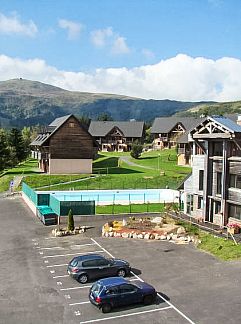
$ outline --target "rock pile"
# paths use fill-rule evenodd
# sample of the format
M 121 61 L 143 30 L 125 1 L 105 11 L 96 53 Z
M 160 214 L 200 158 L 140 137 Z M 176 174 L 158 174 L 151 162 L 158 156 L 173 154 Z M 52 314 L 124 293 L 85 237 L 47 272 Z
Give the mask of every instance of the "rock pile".
M 86 231 L 86 226 L 80 226 L 82 227 L 77 227 L 72 231 L 70 231 L 66 229 L 56 228 L 52 230 L 52 235 L 55 237 L 60 237 L 70 235 L 74 235 L 78 234 L 83 233 Z
M 131 230 L 132 231 L 125 230 L 124 228 L 121 230 L 116 230 L 112 227 L 109 227 L 105 224 L 102 228 L 102 236 L 105 237 L 110 237 L 131 238 L 135 239 L 154 240 L 167 240 L 173 243 L 180 244 L 184 244 L 188 243 L 193 242 L 196 244 L 200 243 L 201 241 L 196 238 L 196 237 L 188 235 L 187 234 L 183 226 L 178 227 L 176 231 L 173 233 L 174 232 L 167 233 L 169 232 L 160 233 L 153 231 L 148 231 L 143 232 Z

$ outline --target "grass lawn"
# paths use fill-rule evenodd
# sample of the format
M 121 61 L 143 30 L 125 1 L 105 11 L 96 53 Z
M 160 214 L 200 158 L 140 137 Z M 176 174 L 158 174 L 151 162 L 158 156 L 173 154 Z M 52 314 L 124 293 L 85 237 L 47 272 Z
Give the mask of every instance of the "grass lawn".
M 187 222 L 181 221 L 182 220 L 175 222 L 185 227 L 186 231 L 191 235 L 193 235 L 198 236 L 201 241 L 201 242 L 198 246 L 199 249 L 203 251 L 207 252 L 213 255 L 219 259 L 225 261 L 233 260 L 236 259 L 241 258 L 241 246 L 240 244 L 236 245 L 233 241 L 225 238 L 222 238 L 218 237 L 199 229 L 198 226 L 193 225 Z
M 136 164 L 135 166 L 129 164 L 124 161 L 120 162 L 119 157 L 124 156 L 130 157 L 129 153 L 112 152 L 104 153 L 100 153 L 98 158 L 93 163 L 93 174 L 99 175 L 94 179 L 89 179 L 89 180 L 55 186 L 51 186 L 51 190 L 67 190 L 72 189 L 77 190 L 100 189 L 131 189 L 162 188 L 166 188 L 167 185 L 170 188 L 175 189 L 187 174 L 191 172 L 191 168 L 177 166 L 176 150 L 172 149 L 158 152 L 154 151 L 144 153 L 140 159 L 136 160 L 130 158 L 130 161 Z M 34 188 L 40 187 L 46 185 L 51 185 L 77 179 L 87 175 L 58 176 L 54 175 L 41 175 L 41 177 L 27 177 L 24 181 Z M 159 173 L 164 170 L 164 175 Z
M 140 204 L 122 205 L 118 205 L 100 206 L 96 206 L 96 214 L 113 214 L 132 213 L 136 213 L 155 212 L 163 212 L 164 210 L 164 204 L 162 203 L 154 203 L 152 204 Z
M 204 233 L 205 232 L 200 232 L 200 236 L 201 242 L 198 246 L 198 248 L 204 251 L 208 252 L 212 254 L 218 258 L 225 261 L 241 258 L 241 245 L 239 244 L 237 245 L 232 241 L 228 239 L 216 237 L 210 234 Z
M 29 159 L 22 163 L 21 163 L 15 167 L 7 170 L 3 172 L 0 176 L 0 192 L 3 192 L 8 190 L 9 188 L 9 184 L 12 179 L 17 176 L 22 176 L 26 175 L 35 174 L 39 173 L 38 168 L 37 170 L 38 165 L 37 161 L 34 159 Z
M 8 170 L 0 179 L 0 191 L 8 190 L 10 180 L 15 176 L 20 175 L 24 176 L 24 181 L 33 188 L 38 188 L 44 186 L 48 186 L 54 190 L 68 190 L 72 189 L 76 190 L 101 189 L 129 189 L 164 188 L 168 187 L 174 190 L 187 174 L 191 172 L 191 168 L 177 166 L 177 158 L 175 149 L 145 152 L 139 159 L 132 159 L 129 152 L 114 152 L 100 153 L 98 158 L 93 163 L 93 174 L 98 175 L 95 179 L 91 179 L 83 181 L 66 184 L 61 184 L 62 183 L 89 177 L 89 175 L 51 175 L 41 174 L 37 169 L 37 160 L 30 159 L 15 168 Z M 128 157 L 130 161 L 137 165 L 134 166 L 119 160 L 120 156 Z M 160 171 L 165 173 L 160 175 Z M 45 188 L 40 190 L 47 190 Z M 60 184 L 55 186 L 55 184 Z

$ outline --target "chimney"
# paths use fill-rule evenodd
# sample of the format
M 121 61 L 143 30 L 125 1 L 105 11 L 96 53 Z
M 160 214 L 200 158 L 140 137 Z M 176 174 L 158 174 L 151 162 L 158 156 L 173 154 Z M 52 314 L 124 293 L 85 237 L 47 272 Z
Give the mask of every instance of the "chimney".
M 241 115 L 238 115 L 237 120 L 237 124 L 241 126 Z

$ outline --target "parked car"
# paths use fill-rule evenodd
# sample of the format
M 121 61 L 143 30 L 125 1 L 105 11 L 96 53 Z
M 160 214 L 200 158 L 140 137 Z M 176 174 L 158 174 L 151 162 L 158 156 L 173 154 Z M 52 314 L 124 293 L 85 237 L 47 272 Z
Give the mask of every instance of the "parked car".
M 97 254 L 89 254 L 85 255 L 78 256 L 73 258 L 68 265 L 67 270 L 68 274 L 72 277 L 78 281 L 83 284 L 91 280 L 106 277 L 115 276 L 124 277 L 130 274 L 131 268 L 128 262 L 123 260 L 117 259 L 108 259 L 101 255 Z
M 121 306 L 125 306 L 137 303 L 143 303 L 146 305 L 152 304 L 156 299 L 157 293 L 154 287 L 144 282 L 136 282 L 135 284 L 130 282 L 124 278 L 116 277 L 101 279 L 94 283 L 90 289 L 89 294 L 89 298 L 90 302 L 99 308 L 104 313 L 110 312 L 113 308 Z

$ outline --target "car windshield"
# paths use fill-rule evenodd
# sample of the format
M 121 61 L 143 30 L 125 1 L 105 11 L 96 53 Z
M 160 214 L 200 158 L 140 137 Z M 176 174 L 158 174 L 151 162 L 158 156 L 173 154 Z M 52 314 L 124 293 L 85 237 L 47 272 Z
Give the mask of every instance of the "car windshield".
M 102 286 L 98 283 L 94 283 L 91 289 L 91 291 L 97 294 L 99 294 L 101 292 L 102 288 Z
M 114 259 L 112 258 L 108 258 L 110 259 L 106 259 L 111 263 L 109 264 L 113 264 L 114 263 Z

